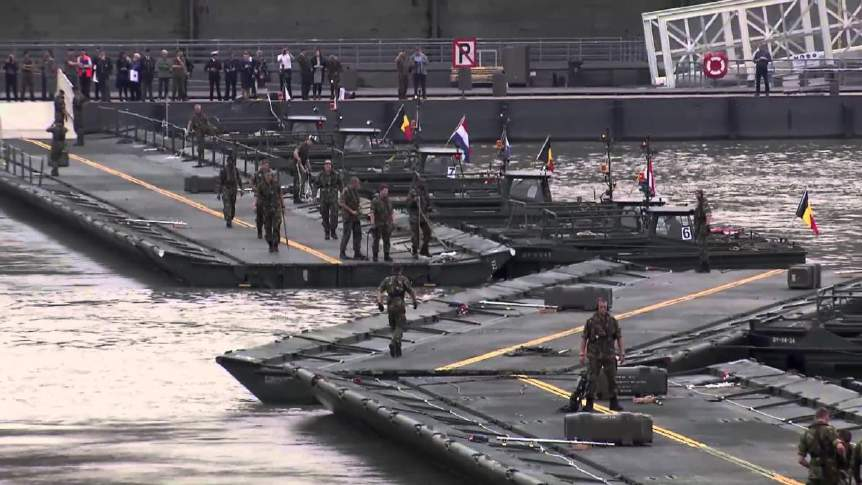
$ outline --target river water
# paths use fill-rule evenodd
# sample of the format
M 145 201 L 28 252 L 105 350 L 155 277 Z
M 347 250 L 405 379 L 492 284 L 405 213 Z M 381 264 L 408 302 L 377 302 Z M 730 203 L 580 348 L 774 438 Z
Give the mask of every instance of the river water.
M 0 483 L 326 483 L 375 484 L 464 483 L 410 453 L 317 408 L 280 408 L 261 405 L 213 361 L 224 350 L 264 344 L 284 333 L 307 327 L 334 325 L 375 311 L 370 292 L 349 290 L 238 291 L 177 288 L 171 282 L 136 267 L 6 199 L 0 198 L 0 409 Z M 807 246 L 814 260 L 843 269 L 859 269 L 862 261 L 858 253 L 861 184 L 854 167 L 862 143 L 842 141 L 805 141 L 801 142 L 687 143 L 657 144 L 655 170 L 659 194 L 675 204 L 692 200 L 695 188 L 704 188 L 713 203 L 715 220 L 792 237 Z M 554 144 L 558 169 L 554 181 L 555 198 L 591 198 L 603 190 L 597 168 L 604 155 L 600 143 Z M 635 197 L 633 176 L 644 166 L 637 144 L 615 147 L 614 168 L 619 178 L 618 195 Z M 807 186 L 822 234 L 816 239 L 794 214 L 799 197 Z M 514 146 L 515 159 L 534 160 L 538 146 Z M 477 146 L 474 155 L 480 161 L 490 158 L 491 147 Z

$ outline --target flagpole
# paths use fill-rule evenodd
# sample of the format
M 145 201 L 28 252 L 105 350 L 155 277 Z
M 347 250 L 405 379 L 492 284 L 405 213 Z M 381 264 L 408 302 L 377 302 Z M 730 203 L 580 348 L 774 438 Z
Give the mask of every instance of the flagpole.
M 384 134 L 382 138 L 383 139 L 385 140 L 388 136 L 395 123 L 396 123 L 399 117 L 402 113 L 404 109 L 404 104 L 402 103 L 392 120 L 389 126 Z

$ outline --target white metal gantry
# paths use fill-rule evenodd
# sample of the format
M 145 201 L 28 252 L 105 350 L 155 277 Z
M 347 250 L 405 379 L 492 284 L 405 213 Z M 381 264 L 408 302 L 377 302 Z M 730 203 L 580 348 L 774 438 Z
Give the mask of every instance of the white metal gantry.
M 862 0 L 723 0 L 694 6 L 642 13 L 642 18 L 650 71 L 653 84 L 675 87 L 677 75 L 700 69 L 703 54 L 712 51 L 725 51 L 732 67 L 738 65 L 745 75 L 753 76 L 753 62 L 743 64 L 735 61 L 750 61 L 759 44 L 767 45 L 773 57 L 780 59 L 802 54 L 816 54 L 831 60 L 835 55 L 849 50 L 862 49 Z

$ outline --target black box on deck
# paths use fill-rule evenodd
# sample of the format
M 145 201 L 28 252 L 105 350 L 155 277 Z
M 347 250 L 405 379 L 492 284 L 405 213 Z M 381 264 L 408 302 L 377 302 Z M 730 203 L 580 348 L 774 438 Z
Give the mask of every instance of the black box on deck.
M 793 289 L 815 289 L 821 287 L 821 280 L 822 268 L 820 264 L 801 264 L 792 266 L 788 269 L 787 276 L 787 280 L 788 288 Z
M 652 418 L 646 414 L 625 412 L 610 414 L 580 412 L 566 415 L 564 419 L 564 432 L 567 440 L 573 440 L 603 442 L 613 443 L 619 445 L 641 445 L 653 442 L 653 425 Z
M 616 379 L 618 395 L 627 396 L 666 395 L 668 378 L 666 369 L 650 366 L 631 366 L 617 368 L 617 375 Z M 604 399 L 608 397 L 608 387 L 604 374 L 600 374 L 596 391 L 599 398 Z
M 562 309 L 580 309 L 590 311 L 596 310 L 596 301 L 599 296 L 604 297 L 608 302 L 609 309 L 612 307 L 612 289 L 605 287 L 582 285 L 574 285 L 570 286 L 558 286 L 545 290 L 545 305 L 556 306 Z
M 215 193 L 218 186 L 219 180 L 217 176 L 192 176 L 184 178 L 184 187 L 186 192 L 193 193 Z

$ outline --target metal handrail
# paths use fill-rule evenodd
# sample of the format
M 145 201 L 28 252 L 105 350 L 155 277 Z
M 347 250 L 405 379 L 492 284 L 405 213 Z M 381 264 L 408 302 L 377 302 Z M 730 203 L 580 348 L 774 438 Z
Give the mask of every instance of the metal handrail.
M 36 185 L 41 187 L 45 163 L 44 157 L 37 157 L 39 163 L 38 170 L 34 170 L 33 159 L 33 155 L 25 152 L 21 149 L 13 146 L 0 140 L 0 157 L 5 162 L 4 167 L 7 173 L 18 176 L 23 180 L 27 181 L 30 185 L 34 185 L 34 176 Z
M 840 85 L 848 84 L 847 73 L 862 72 L 862 58 L 841 57 L 843 58 L 817 59 L 775 59 L 769 66 L 770 78 L 784 81 L 795 75 L 799 77 L 800 89 L 804 88 L 807 81 L 815 80 L 836 81 Z M 674 74 L 677 87 L 688 86 L 726 86 L 730 85 L 739 86 L 746 85 L 754 79 L 755 73 L 755 63 L 751 60 L 728 60 L 728 68 L 726 76 L 718 80 L 713 80 L 706 77 L 703 71 L 703 64 L 699 61 L 688 61 L 676 63 Z M 858 83 L 860 79 L 853 79 Z

